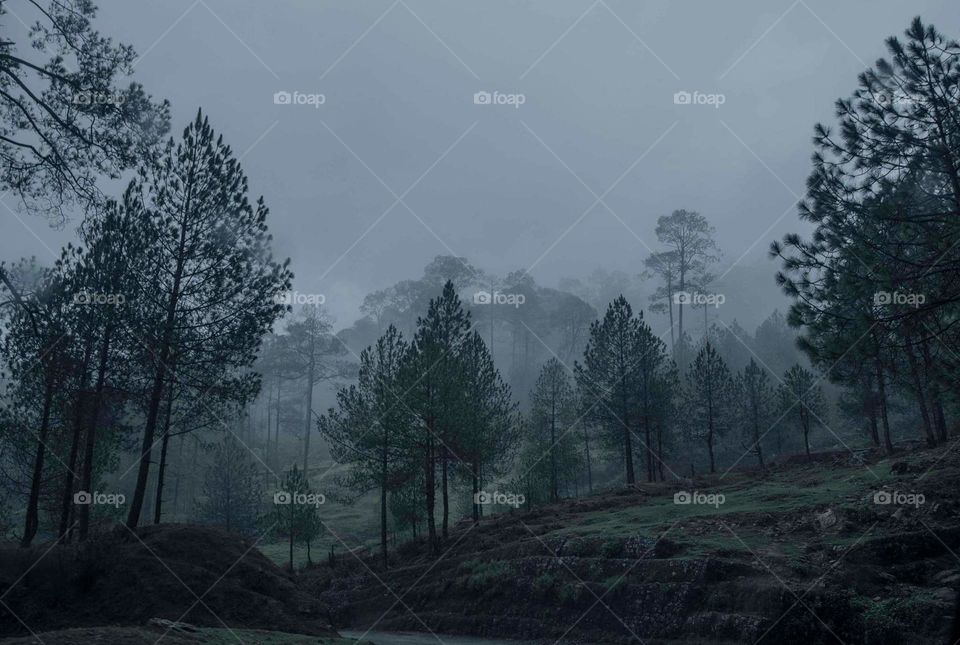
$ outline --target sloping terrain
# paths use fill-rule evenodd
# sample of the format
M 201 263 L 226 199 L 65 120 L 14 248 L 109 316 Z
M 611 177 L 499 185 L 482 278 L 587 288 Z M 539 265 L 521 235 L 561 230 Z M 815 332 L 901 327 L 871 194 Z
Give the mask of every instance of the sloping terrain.
M 375 645 L 369 642 L 342 638 L 309 636 L 259 630 L 202 628 L 191 634 L 165 633 L 165 629 L 153 627 L 97 627 L 61 630 L 43 633 L 33 636 L 0 639 L 1 645 L 155 645 L 160 640 L 166 645 L 234 645 L 238 643 L 249 645 Z
M 160 525 L 139 528 L 135 535 L 123 527 L 79 545 L 0 550 L 0 596 L 7 608 L 0 608 L 0 635 L 27 635 L 27 625 L 32 632 L 96 626 L 145 626 L 152 618 L 180 621 L 204 627 L 265 629 L 335 638 L 319 602 L 299 590 L 291 577 L 242 538 L 215 529 L 184 525 Z
M 350 557 L 308 571 L 303 585 L 330 607 L 335 625 L 394 630 L 411 630 L 533 640 L 561 638 L 569 643 L 745 643 L 868 643 L 872 645 L 948 642 L 960 574 L 960 458 L 952 452 L 917 450 L 886 459 L 866 453 L 855 459 L 841 453 L 820 456 L 811 463 L 788 463 L 761 474 L 744 472 L 700 478 L 691 485 L 650 484 L 551 506 L 494 516 L 477 527 L 459 525 L 436 557 L 420 542 L 401 548 L 387 573 L 373 555 L 361 564 Z M 674 493 L 692 488 L 704 494 L 724 494 L 722 505 L 674 504 Z

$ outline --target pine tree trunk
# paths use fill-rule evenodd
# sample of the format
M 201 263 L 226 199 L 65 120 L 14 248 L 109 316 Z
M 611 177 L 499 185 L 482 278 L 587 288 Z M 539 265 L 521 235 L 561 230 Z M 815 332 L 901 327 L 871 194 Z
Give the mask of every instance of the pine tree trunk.
M 652 440 L 649 416 L 645 414 L 644 418 L 645 444 L 645 450 L 647 477 L 647 481 L 651 482 L 655 481 L 655 476 L 652 444 Z
M 668 271 L 667 280 L 667 299 L 671 338 L 671 355 L 675 350 L 674 318 L 673 309 L 673 299 L 672 278 Z
M 938 397 L 934 404 L 934 412 L 939 438 L 942 444 L 948 440 L 947 426 L 943 406 L 938 394 Z
M 160 462 L 158 467 L 158 471 L 154 509 L 154 524 L 161 524 L 162 512 L 163 491 L 167 466 L 167 460 L 173 396 L 173 383 L 168 385 L 167 401 L 163 433 Z
M 428 418 L 427 429 L 428 435 L 426 443 L 424 469 L 425 479 L 425 489 L 428 537 L 430 542 L 431 547 L 434 551 L 438 551 L 438 546 L 435 517 L 435 474 L 433 448 L 433 420 Z
M 558 483 L 556 457 L 556 430 L 555 426 L 556 410 L 556 402 L 554 396 L 551 401 L 550 440 L 550 465 L 551 469 L 550 492 L 550 496 L 551 502 L 558 502 Z
M 709 383 L 713 381 L 708 381 L 708 430 L 707 440 L 710 463 L 710 470 L 711 474 L 716 473 L 715 464 L 715 459 L 713 441 L 714 443 L 714 415 L 712 393 L 712 387 Z M 712 379 L 711 375 L 708 379 Z
M 678 338 L 682 341 L 683 339 L 683 301 L 678 302 Z M 679 292 L 683 293 L 685 289 L 685 271 L 683 267 L 685 260 L 681 254 L 680 263 L 680 277 Z
M 85 344 L 84 357 L 82 361 L 80 374 L 74 406 L 73 430 L 70 450 L 66 466 L 68 471 L 64 474 L 64 483 L 61 501 L 61 513 L 58 536 L 62 541 L 66 536 L 72 511 L 72 500 L 77 477 L 75 472 L 80 447 L 84 418 L 85 393 L 88 387 L 88 372 L 93 349 L 93 340 L 89 339 Z
M 315 374 L 315 369 L 314 348 L 311 346 L 311 354 L 307 376 L 306 403 L 306 407 L 304 435 L 304 443 L 303 466 L 304 476 L 308 477 L 308 462 L 310 442 L 312 415 L 312 407 L 313 389 Z
M 45 457 L 46 441 L 49 430 L 50 412 L 52 406 L 53 388 L 53 379 L 47 374 L 43 403 L 41 425 L 39 433 L 28 501 L 25 517 L 25 524 L 24 533 L 21 540 L 21 547 L 26 547 L 30 545 L 37 532 L 39 525 L 38 509 L 40 492 Z
M 288 542 L 289 552 L 289 569 L 292 574 L 294 571 L 294 561 L 293 557 L 294 549 L 294 530 L 292 518 L 291 514 L 291 520 L 289 530 L 289 538 Z
M 920 373 L 916 356 L 908 338 L 905 345 L 905 352 L 907 356 L 912 378 L 914 382 L 914 390 L 917 397 L 917 402 L 920 409 L 923 426 L 924 438 L 928 447 L 934 447 L 937 443 L 932 424 L 927 403 L 925 391 Z
M 66 466 L 67 472 L 64 473 L 64 483 L 61 501 L 61 514 L 58 532 L 58 536 L 62 541 L 67 534 L 72 506 L 72 500 L 76 481 L 75 470 L 79 451 L 83 421 L 82 407 L 84 402 L 82 389 L 77 394 L 75 405 L 73 429 L 71 444 Z
M 871 401 L 868 409 L 870 433 L 872 442 L 875 446 L 879 447 L 881 443 L 879 434 L 878 421 L 876 410 L 876 406 L 872 399 L 874 398 L 874 392 L 870 392 Z
M 710 464 L 710 470 L 711 474 L 716 473 L 715 463 L 715 459 L 713 443 L 713 438 L 712 421 L 711 424 L 711 429 L 708 431 L 707 442 Z
M 584 437 L 586 457 L 588 482 L 588 489 L 591 495 L 593 491 L 592 482 L 592 467 L 589 440 L 589 435 L 585 426 L 584 431 Z
M 181 476 L 183 460 L 184 435 L 180 434 L 178 441 L 178 448 L 177 455 L 178 467 L 175 478 L 172 505 L 175 515 L 179 510 L 179 493 L 182 476 Z
M 167 379 L 167 363 L 171 357 L 179 299 L 184 268 L 187 233 L 187 227 L 181 222 L 179 244 L 177 254 L 177 264 L 167 305 L 167 309 L 159 351 L 159 355 L 151 389 L 135 488 L 127 518 L 127 526 L 132 529 L 138 525 L 147 487 L 151 456 L 164 386 Z M 187 196 L 183 213 L 189 213 L 191 208 L 192 185 Z
M 759 466 L 761 470 L 764 469 L 764 464 L 762 450 L 760 433 L 759 412 L 755 404 L 753 407 L 753 441 L 754 451 L 757 457 Z
M 275 467 L 280 468 L 279 457 L 279 447 L 280 425 L 281 415 L 280 417 L 282 386 L 281 379 L 278 374 L 277 385 L 276 420 L 275 427 L 275 432 L 273 452 Z
M 889 455 L 893 453 L 893 449 L 890 431 L 888 413 L 886 390 L 879 344 L 874 334 L 873 338 L 874 344 L 874 362 L 875 374 L 877 381 L 879 403 L 883 428 L 883 445 L 885 453 Z
M 380 492 L 380 502 L 381 548 L 384 568 L 385 570 L 389 567 L 387 540 L 387 485 L 389 469 L 389 438 L 388 431 L 385 427 L 383 430 L 383 441 L 381 455 Z
M 664 432 L 663 424 L 662 420 L 657 427 L 657 441 L 658 445 L 657 450 L 658 455 L 657 465 L 659 473 L 660 481 L 666 481 L 664 470 L 663 436 Z
M 945 418 L 942 403 L 942 392 L 930 352 L 929 345 L 929 340 L 925 339 L 921 341 L 921 353 L 923 360 L 927 381 L 931 387 L 931 403 L 935 428 L 938 442 L 942 443 L 947 441 L 947 431 Z
M 624 391 L 622 405 L 622 422 L 624 426 L 623 432 L 626 474 L 626 482 L 628 486 L 635 484 L 635 479 L 632 450 L 632 442 L 629 427 L 628 407 L 626 399 L 626 394 Z M 621 386 L 625 391 L 625 385 L 623 382 L 624 377 L 621 375 Z
M 447 540 L 449 536 L 448 528 L 449 520 L 448 474 L 448 454 L 445 445 L 442 450 L 442 535 L 444 540 Z
M 94 389 L 92 405 L 88 418 L 85 440 L 80 489 L 90 493 L 93 485 L 93 465 L 96 437 L 100 413 L 103 403 L 109 357 L 109 352 L 113 331 L 113 325 L 109 323 L 105 328 L 99 352 L 96 382 Z M 89 531 L 90 505 L 81 505 L 79 512 L 79 540 L 85 540 Z
M 384 569 L 387 569 L 389 565 L 388 556 L 387 533 L 387 487 L 385 481 L 381 485 L 380 504 L 381 542 L 381 553 L 383 560 Z
M 478 474 L 479 470 L 479 466 L 474 459 L 472 471 L 472 489 L 473 496 L 472 513 L 474 526 L 478 526 L 480 522 L 479 505 L 477 502 L 477 495 L 479 492 L 479 479 Z

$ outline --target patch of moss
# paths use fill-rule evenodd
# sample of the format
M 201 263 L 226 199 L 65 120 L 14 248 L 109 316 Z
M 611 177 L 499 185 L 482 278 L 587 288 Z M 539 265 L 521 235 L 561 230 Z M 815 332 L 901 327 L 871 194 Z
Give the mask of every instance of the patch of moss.
M 929 593 L 921 592 L 905 598 L 894 598 L 877 601 L 866 597 L 857 597 L 850 602 L 860 613 L 864 632 L 865 642 L 882 644 L 903 642 L 900 639 L 913 630 L 924 625 L 925 620 L 932 616 L 938 616 L 940 608 L 933 597 Z
M 466 576 L 463 580 L 463 586 L 472 591 L 481 591 L 495 585 L 500 581 L 514 576 L 509 563 L 498 561 L 469 560 L 461 564 L 458 571 L 466 572 Z

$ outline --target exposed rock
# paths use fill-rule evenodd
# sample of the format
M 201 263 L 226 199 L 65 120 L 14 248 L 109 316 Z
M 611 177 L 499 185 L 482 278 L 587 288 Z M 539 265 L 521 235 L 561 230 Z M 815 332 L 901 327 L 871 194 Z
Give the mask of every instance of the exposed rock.
M 838 519 L 836 514 L 832 508 L 816 516 L 821 529 L 825 530 L 830 528 L 837 524 Z
M 162 618 L 153 617 L 147 621 L 147 626 L 158 627 L 165 630 L 188 633 L 195 633 L 199 630 L 197 627 L 188 623 L 175 621 Z

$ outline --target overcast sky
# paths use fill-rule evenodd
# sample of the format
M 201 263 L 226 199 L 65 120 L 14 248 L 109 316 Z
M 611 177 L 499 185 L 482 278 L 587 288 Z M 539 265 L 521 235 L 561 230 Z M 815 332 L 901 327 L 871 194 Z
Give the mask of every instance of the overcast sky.
M 679 207 L 702 212 L 714 225 L 727 263 L 776 266 L 764 258 L 769 242 L 788 231 L 804 230 L 795 210 L 808 170 L 814 122 L 832 122 L 834 99 L 851 94 L 859 72 L 882 55 L 884 38 L 902 32 L 917 13 L 952 37 L 960 36 L 957 0 L 848 2 L 821 0 L 761 0 L 748 2 L 588 0 L 343 0 L 336 2 L 313 0 L 100 0 L 99 29 L 139 51 L 136 77 L 153 95 L 171 100 L 177 135 L 200 106 L 242 159 L 253 192 L 266 198 L 279 254 L 292 257 L 298 292 L 323 294 L 340 325 L 353 321 L 364 293 L 419 274 L 434 255 L 455 253 L 497 274 L 528 267 L 538 282 L 553 286 L 560 277 L 583 275 L 598 267 L 637 274 L 655 242 L 656 217 Z M 47 258 L 71 233 L 49 230 L 42 220 L 1 210 L 0 257 L 9 260 L 26 254 Z M 322 95 L 324 99 L 299 97 L 301 104 L 275 102 L 276 92 Z M 503 105 L 475 103 L 477 92 L 501 93 Z M 30 16 L 25 2 L 9 0 L 8 10 Z M 688 104 L 675 104 L 676 92 L 700 93 Z

